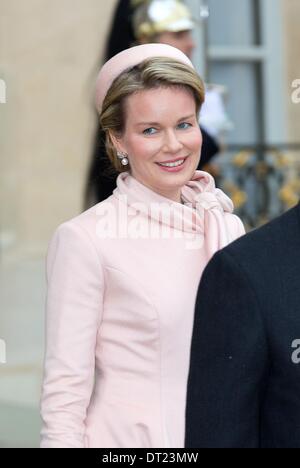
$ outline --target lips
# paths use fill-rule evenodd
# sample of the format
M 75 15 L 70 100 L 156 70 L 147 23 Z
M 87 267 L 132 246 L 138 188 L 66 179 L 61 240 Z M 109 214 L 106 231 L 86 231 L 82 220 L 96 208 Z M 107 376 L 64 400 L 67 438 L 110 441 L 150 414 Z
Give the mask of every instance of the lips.
M 183 157 L 185 158 L 178 158 L 172 161 L 167 163 L 168 162 L 160 163 L 156 163 L 160 168 L 162 170 L 168 172 L 178 172 L 182 170 L 185 168 L 188 157 Z
M 172 160 L 163 161 L 161 162 L 157 162 L 157 164 L 164 164 L 171 163 L 175 163 L 179 161 L 185 160 L 188 156 L 184 157 L 180 157 Z
M 182 165 L 185 161 L 185 159 L 182 159 L 175 162 L 163 163 L 158 163 L 159 166 L 164 167 L 177 167 Z

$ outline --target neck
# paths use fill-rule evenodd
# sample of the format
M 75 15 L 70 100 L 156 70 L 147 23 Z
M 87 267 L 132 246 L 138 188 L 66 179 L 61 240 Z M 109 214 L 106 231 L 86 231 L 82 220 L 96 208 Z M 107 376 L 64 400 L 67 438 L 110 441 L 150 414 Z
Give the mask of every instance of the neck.
M 178 193 L 178 190 L 176 193 L 172 192 L 167 192 L 158 190 L 154 190 L 156 193 L 164 197 L 165 198 L 167 198 L 172 201 L 178 203 L 182 203 L 181 198 L 181 189 Z
M 157 194 L 172 201 L 180 204 L 182 203 L 181 194 L 181 187 L 180 189 L 172 190 L 164 190 L 159 188 L 153 187 L 147 184 L 141 180 L 140 181 L 138 177 L 135 177 L 138 182 L 139 182 L 146 187 Z
M 147 187 L 159 195 L 172 201 L 178 203 L 182 204 L 181 197 L 181 189 L 175 191 L 161 190 L 158 187 L 157 189 L 149 186 Z

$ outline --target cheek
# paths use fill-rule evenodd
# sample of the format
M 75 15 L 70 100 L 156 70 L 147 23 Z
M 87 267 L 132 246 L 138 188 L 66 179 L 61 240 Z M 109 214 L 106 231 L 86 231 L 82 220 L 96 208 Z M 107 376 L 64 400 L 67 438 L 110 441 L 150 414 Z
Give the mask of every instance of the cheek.
M 129 145 L 131 155 L 139 160 L 146 160 L 155 154 L 155 153 L 159 147 L 159 142 L 153 139 L 148 139 L 144 137 L 137 136 L 133 138 L 132 139 Z
M 145 146 L 143 144 L 143 139 L 138 136 L 132 136 L 131 138 L 127 140 L 127 146 L 129 155 L 131 155 L 133 157 L 142 157 L 145 150 Z
M 198 138 L 198 142 L 200 149 L 202 147 L 203 139 L 201 131 L 200 130 Z
M 192 150 L 196 152 L 200 151 L 202 144 L 202 135 L 200 129 L 198 130 L 200 131 L 196 130 L 191 136 L 190 134 L 190 141 L 189 145 Z

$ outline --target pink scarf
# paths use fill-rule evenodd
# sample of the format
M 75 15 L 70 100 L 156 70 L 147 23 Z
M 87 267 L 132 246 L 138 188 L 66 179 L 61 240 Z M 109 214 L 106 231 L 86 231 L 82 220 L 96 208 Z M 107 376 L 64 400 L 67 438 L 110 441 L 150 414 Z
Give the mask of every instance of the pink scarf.
M 154 219 L 161 224 L 167 223 L 172 227 L 194 235 L 198 240 L 198 247 L 204 247 L 209 258 L 218 250 L 226 246 L 235 238 L 243 233 L 233 233 L 229 223 L 225 219 L 225 215 L 233 212 L 233 204 L 229 197 L 221 190 L 216 188 L 213 177 L 208 173 L 201 171 L 196 171 L 192 179 L 182 189 L 182 199 L 184 204 L 177 203 L 169 199 L 158 194 L 142 184 L 127 172 L 122 173 L 118 176 L 117 183 L 117 187 L 114 192 L 114 196 L 121 199 L 126 195 L 126 201 L 130 207 L 136 209 L 138 212 Z M 150 212 L 148 206 L 155 203 L 156 209 Z M 172 211 L 172 217 L 164 216 L 167 210 L 170 212 L 170 206 Z M 234 223 L 235 228 L 238 223 Z

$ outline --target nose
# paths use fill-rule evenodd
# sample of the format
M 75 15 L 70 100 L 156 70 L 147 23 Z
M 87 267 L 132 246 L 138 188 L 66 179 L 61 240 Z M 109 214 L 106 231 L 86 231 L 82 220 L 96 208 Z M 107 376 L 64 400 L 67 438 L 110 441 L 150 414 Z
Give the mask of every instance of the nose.
M 170 130 L 166 132 L 164 139 L 164 143 L 163 148 L 165 152 L 177 153 L 179 151 L 183 148 L 183 145 L 178 138 L 177 134 L 174 130 Z

